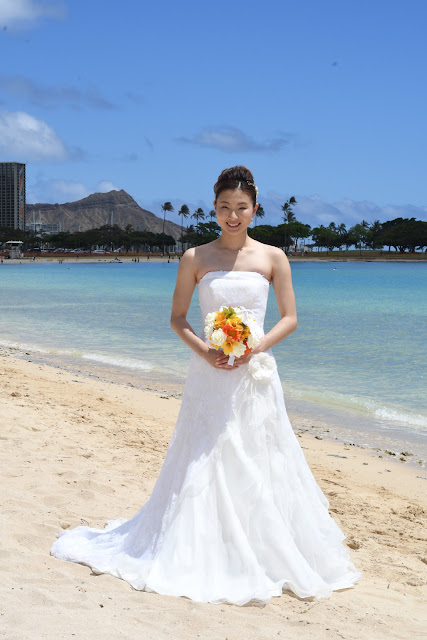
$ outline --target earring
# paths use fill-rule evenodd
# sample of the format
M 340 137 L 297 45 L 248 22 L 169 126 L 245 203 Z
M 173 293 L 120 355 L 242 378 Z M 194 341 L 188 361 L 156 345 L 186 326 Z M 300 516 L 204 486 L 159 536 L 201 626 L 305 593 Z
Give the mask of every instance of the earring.
M 254 216 L 251 220 L 250 225 L 252 227 L 253 227 L 254 221 Z

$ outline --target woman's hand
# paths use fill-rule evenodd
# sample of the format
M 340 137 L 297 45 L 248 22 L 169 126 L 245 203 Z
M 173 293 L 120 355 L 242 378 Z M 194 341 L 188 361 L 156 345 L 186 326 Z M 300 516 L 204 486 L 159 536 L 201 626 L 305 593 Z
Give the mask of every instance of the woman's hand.
M 209 349 L 207 353 L 203 355 L 204 359 L 212 366 L 219 369 L 228 370 L 236 369 L 238 366 L 237 362 L 239 360 L 236 358 L 233 365 L 229 365 L 228 362 L 229 356 L 225 354 L 221 351 L 213 349 Z
M 252 349 L 249 353 L 244 356 L 235 359 L 235 363 L 237 367 L 243 365 L 248 364 L 251 358 L 255 355 L 264 351 L 264 338 L 263 336 L 257 346 Z

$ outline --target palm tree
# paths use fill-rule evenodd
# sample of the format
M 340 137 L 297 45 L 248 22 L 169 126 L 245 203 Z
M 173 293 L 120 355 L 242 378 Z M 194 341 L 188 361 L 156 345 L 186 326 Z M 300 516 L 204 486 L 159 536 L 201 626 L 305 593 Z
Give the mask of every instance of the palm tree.
M 347 232 L 346 227 L 344 223 L 341 223 L 337 228 L 338 233 L 342 244 L 345 244 L 346 242 Z M 339 249 L 342 250 L 342 245 L 340 245 Z M 348 250 L 348 245 L 347 248 Z
M 255 227 L 257 223 L 257 219 L 260 218 L 260 219 L 264 217 L 265 216 L 265 212 L 262 206 L 260 204 L 255 215 Z
M 182 236 L 184 235 L 183 226 L 183 222 L 184 218 L 187 219 L 187 218 L 190 214 L 190 212 L 189 207 L 185 204 L 181 206 L 181 208 L 177 214 L 181 216 L 182 230 Z M 182 249 L 183 251 L 183 247 L 182 245 Z
M 209 213 L 209 214 L 211 221 L 212 222 L 216 215 L 216 212 L 213 208 Z
M 382 225 L 379 220 L 375 220 L 370 226 L 369 233 L 369 242 L 372 249 L 383 249 L 383 243 L 381 239 L 380 240 L 380 236 L 382 229 Z
M 292 209 L 293 205 L 297 203 L 296 199 L 293 196 L 283 204 L 282 207 L 284 222 L 284 236 L 285 252 L 287 253 L 288 248 L 287 239 L 287 225 L 291 222 L 296 221 L 296 217 Z
M 202 208 L 198 208 L 191 217 L 196 219 L 197 225 L 198 226 L 200 218 L 201 220 L 205 219 L 205 215 Z
M 165 239 L 164 241 L 165 235 L 165 225 L 166 211 L 170 211 L 168 212 L 174 211 L 174 207 L 172 206 L 171 202 L 165 202 L 161 207 L 163 211 L 164 215 L 163 220 L 163 227 L 162 231 L 163 239 L 163 254 L 165 254 Z
M 296 219 L 295 215 L 292 210 L 293 205 L 297 204 L 295 197 L 292 196 L 291 198 L 282 205 L 282 210 L 284 213 L 283 218 L 284 216 L 284 223 L 287 224 L 287 223 L 295 221 Z

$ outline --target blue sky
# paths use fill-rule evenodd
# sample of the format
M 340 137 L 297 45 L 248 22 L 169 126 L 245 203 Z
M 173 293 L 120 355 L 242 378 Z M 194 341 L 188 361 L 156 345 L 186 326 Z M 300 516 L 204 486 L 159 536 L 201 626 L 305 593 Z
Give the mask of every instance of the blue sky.
M 66 202 L 112 188 L 125 189 L 140 205 L 160 215 L 160 203 L 170 200 L 177 211 L 182 204 L 211 210 L 214 183 L 222 168 L 244 163 L 253 171 L 268 224 L 279 223 L 282 203 L 293 194 L 297 199 L 296 218 L 313 226 L 333 221 L 350 226 L 362 220 L 385 220 L 400 216 L 427 220 L 427 101 L 425 27 L 427 20 L 427 3 L 423 0 L 340 0 L 188 1 L 123 0 L 119 3 L 96 0 L 0 0 L 0 161 L 27 161 L 27 202 Z

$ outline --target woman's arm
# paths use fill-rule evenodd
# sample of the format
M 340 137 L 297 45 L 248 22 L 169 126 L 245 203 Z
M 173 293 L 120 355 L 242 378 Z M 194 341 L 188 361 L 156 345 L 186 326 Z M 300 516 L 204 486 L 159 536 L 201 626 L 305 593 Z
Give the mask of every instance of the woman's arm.
M 211 365 L 217 368 L 228 369 L 234 369 L 237 365 L 228 365 L 228 356 L 211 348 L 200 338 L 196 334 L 189 323 L 186 318 L 197 281 L 196 276 L 197 273 L 194 249 L 188 249 L 181 259 L 178 270 L 176 285 L 173 297 L 171 317 L 171 327 L 181 339 L 187 345 L 200 356 L 207 360 Z
M 274 249 L 272 257 L 272 282 L 281 319 L 261 340 L 251 353 L 254 355 L 267 350 L 279 343 L 297 329 L 297 316 L 295 298 L 292 283 L 291 270 L 288 258 L 281 249 Z
M 193 293 L 196 286 L 196 274 L 194 253 L 194 249 L 189 249 L 181 258 L 178 270 L 176 285 L 173 297 L 171 317 L 171 327 L 177 334 L 191 349 L 203 357 L 210 348 L 197 336 L 186 318 L 190 305 Z

